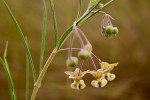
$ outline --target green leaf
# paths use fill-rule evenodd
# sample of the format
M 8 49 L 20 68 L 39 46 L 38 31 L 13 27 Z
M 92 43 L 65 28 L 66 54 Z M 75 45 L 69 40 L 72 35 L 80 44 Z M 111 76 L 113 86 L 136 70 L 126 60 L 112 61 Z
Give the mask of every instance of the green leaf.
M 30 71 L 29 66 L 30 68 L 29 64 L 29 60 L 26 54 L 26 95 L 25 100 L 28 100 L 29 98 L 29 84 L 30 76 L 30 72 L 29 74 Z
M 52 13 L 53 22 L 54 28 L 54 46 L 56 47 L 58 40 L 58 32 L 57 25 L 55 12 L 54 7 L 53 0 L 50 0 L 50 5 Z
M 42 0 L 44 13 L 43 14 L 43 22 L 42 35 L 41 49 L 40 60 L 40 64 L 39 73 L 40 73 L 43 67 L 44 58 L 45 44 L 46 38 L 46 34 L 47 20 L 47 10 L 45 0 Z
M 77 19 L 80 17 L 81 13 L 82 4 L 82 0 L 78 0 L 78 10 Z
M 3 56 L 4 62 L 0 56 L 0 62 L 2 65 L 4 69 L 7 76 L 9 87 L 9 89 L 11 97 L 12 100 L 17 100 L 17 99 L 14 86 L 11 74 L 9 68 L 6 58 L 7 54 L 8 42 L 6 42 L 6 44 L 5 51 Z
M 29 48 L 28 43 L 27 43 L 24 35 L 15 17 L 9 7 L 5 1 L 6 0 L 3 0 L 3 2 L 5 5 L 11 17 L 12 18 L 16 28 L 18 32 L 23 43 L 28 57 L 32 70 L 34 81 L 36 81 L 36 74 L 33 62 L 31 54 Z

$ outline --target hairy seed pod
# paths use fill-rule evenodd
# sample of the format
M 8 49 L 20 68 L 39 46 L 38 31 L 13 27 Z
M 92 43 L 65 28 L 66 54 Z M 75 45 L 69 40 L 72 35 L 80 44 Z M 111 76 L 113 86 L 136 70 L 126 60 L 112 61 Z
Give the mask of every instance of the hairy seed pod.
M 71 57 L 67 59 L 66 64 L 68 67 L 73 67 L 77 66 L 78 62 L 78 58 L 76 57 Z
M 90 58 L 91 54 L 91 52 L 86 49 L 81 49 L 78 54 L 78 55 L 81 59 L 86 60 L 89 58 Z

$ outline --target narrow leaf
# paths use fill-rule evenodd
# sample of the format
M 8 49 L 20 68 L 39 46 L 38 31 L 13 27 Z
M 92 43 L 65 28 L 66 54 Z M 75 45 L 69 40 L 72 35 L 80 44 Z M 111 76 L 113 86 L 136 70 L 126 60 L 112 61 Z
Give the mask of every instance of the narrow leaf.
M 81 13 L 82 4 L 82 0 L 78 0 L 78 10 L 77 19 L 80 17 Z
M 30 72 L 29 65 L 29 60 L 26 54 L 26 95 L 25 100 L 28 100 L 29 98 L 29 82 L 30 78 L 28 77 L 30 77 L 30 73 L 28 72 Z
M 54 28 L 54 40 L 55 38 L 54 43 L 55 48 L 58 41 L 58 32 L 57 25 L 55 12 L 54 7 L 53 0 L 50 0 L 50 5 L 52 13 L 53 22 Z
M 41 49 L 40 60 L 40 64 L 39 73 L 40 73 L 43 67 L 44 57 L 45 45 L 46 37 L 46 33 L 47 19 L 47 10 L 45 0 L 42 0 L 43 4 L 43 12 L 44 10 L 43 17 L 43 22 L 42 35 Z
M 31 67 L 33 75 L 34 81 L 36 81 L 36 74 L 33 62 L 29 48 L 28 43 L 27 43 L 24 35 L 15 17 L 9 7 L 5 1 L 6 0 L 3 0 L 3 2 L 5 5 L 11 17 L 12 18 L 16 28 L 18 32 L 23 43 L 28 57 Z
M 14 86 L 11 74 L 9 68 L 6 58 L 7 54 L 8 42 L 6 42 L 6 45 L 3 58 L 4 60 L 4 62 L 0 56 L 0 62 L 2 65 L 4 69 L 8 80 L 9 88 L 10 93 L 11 97 L 12 100 L 17 100 L 17 99 Z

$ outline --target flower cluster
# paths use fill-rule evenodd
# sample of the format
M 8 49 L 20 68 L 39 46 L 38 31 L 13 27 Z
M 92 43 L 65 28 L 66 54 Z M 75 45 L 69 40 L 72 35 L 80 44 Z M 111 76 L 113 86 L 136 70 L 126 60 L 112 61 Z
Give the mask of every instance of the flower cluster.
M 104 34 L 105 37 L 112 37 L 112 36 L 117 34 L 118 32 L 118 28 L 117 27 L 113 27 L 112 22 L 111 24 L 111 19 L 113 19 L 111 16 L 103 12 L 100 13 L 103 13 L 102 20 L 102 24 L 101 28 L 102 34 Z
M 76 67 L 78 64 L 78 58 L 79 57 L 81 60 L 87 60 L 91 57 L 92 53 L 92 46 L 89 41 L 86 37 L 84 33 L 78 28 L 77 29 L 76 23 L 75 21 L 72 33 L 71 41 L 70 42 L 70 46 L 68 54 L 68 58 L 66 62 L 66 65 L 69 67 Z M 81 46 L 81 48 L 74 48 L 78 50 L 79 50 L 78 54 L 78 57 L 77 57 L 73 57 L 72 54 L 72 49 L 73 51 L 72 45 L 73 47 L 73 41 L 75 36 L 78 38 Z
M 107 85 L 108 81 L 111 81 L 115 79 L 115 74 L 111 73 L 114 67 L 118 65 L 118 63 L 109 64 L 109 63 L 101 61 L 92 51 L 92 49 L 93 49 L 91 44 L 84 33 L 83 32 L 83 31 L 76 26 L 76 20 L 73 25 L 73 27 L 71 33 L 70 32 L 71 36 L 70 44 L 69 48 L 68 48 L 64 50 L 68 50 L 68 57 L 66 61 L 66 65 L 69 67 L 77 67 L 77 68 L 76 68 L 74 72 L 70 71 L 65 71 L 65 74 L 69 75 L 69 78 L 72 79 L 73 79 L 73 83 L 71 84 L 71 88 L 74 89 L 78 90 L 80 89 L 84 89 L 86 86 L 83 79 L 82 78 L 86 75 L 84 74 L 88 74 L 92 75 L 95 79 L 91 81 L 91 85 L 96 88 L 103 87 Z M 113 26 L 111 22 L 112 17 L 104 12 L 100 11 L 99 12 L 103 14 L 102 19 L 101 31 L 104 36 L 106 37 L 110 37 L 115 36 L 118 32 L 118 28 Z M 94 70 L 81 71 L 84 62 L 89 60 L 92 62 L 94 69 Z M 73 48 L 73 44 L 75 37 L 78 39 L 81 47 L 79 48 Z M 101 68 L 97 68 L 93 58 L 94 57 L 98 60 L 100 67 Z M 96 6 L 93 12 L 93 14 L 95 10 L 96 11 L 102 7 L 103 7 L 103 4 L 100 4 Z M 97 0 L 91 0 L 91 7 L 97 3 L 99 1 Z M 72 51 L 74 50 L 78 51 L 77 56 L 73 56 Z M 80 66 L 78 67 L 77 66 Z
M 78 68 L 76 68 L 74 72 L 70 71 L 65 71 L 65 74 L 69 75 L 69 78 L 73 79 L 75 81 L 71 84 L 71 88 L 74 89 L 78 90 L 80 89 L 84 89 L 86 86 L 83 79 L 82 79 L 84 75 L 88 73 L 92 75 L 95 79 L 96 80 L 92 80 L 91 84 L 92 86 L 97 88 L 102 87 L 103 87 L 108 83 L 106 82 L 114 80 L 116 76 L 114 76 L 116 75 L 110 72 L 112 71 L 114 67 L 118 65 L 118 63 L 110 64 L 106 62 L 101 62 L 101 64 L 100 62 L 101 68 L 97 70 L 89 71 L 91 70 L 83 71 L 83 72 Z

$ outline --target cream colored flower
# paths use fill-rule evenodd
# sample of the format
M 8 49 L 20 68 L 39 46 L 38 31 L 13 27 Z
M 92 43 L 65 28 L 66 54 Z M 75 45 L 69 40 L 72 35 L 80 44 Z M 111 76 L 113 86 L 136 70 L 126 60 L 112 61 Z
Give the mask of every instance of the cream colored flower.
M 101 68 L 104 72 L 104 77 L 109 81 L 111 81 L 115 79 L 116 78 L 115 74 L 110 73 L 113 69 L 114 67 L 118 65 L 118 63 L 108 64 L 110 63 L 105 62 L 101 62 L 101 64 L 100 62 Z
M 107 80 L 110 81 L 114 80 L 116 78 L 115 74 L 110 73 L 106 73 L 105 75 Z
M 100 69 L 92 71 L 88 72 L 95 77 L 97 79 L 101 78 L 103 74 L 103 71 Z
M 104 76 L 103 70 L 99 69 L 97 70 L 88 72 L 91 74 L 97 79 L 95 81 L 94 79 L 91 83 L 92 86 L 97 88 L 102 87 L 104 87 L 107 83 L 107 81 Z
M 89 72 L 89 70 L 85 71 L 82 72 L 79 68 L 76 68 L 74 72 L 69 71 L 65 71 L 65 74 L 69 75 L 69 78 L 73 79 L 75 81 L 71 84 L 71 88 L 74 89 L 78 90 L 81 89 L 85 88 L 86 86 L 84 82 L 84 80 L 82 80 L 82 77 Z
M 69 75 L 69 79 L 70 78 L 77 81 L 81 80 L 83 76 L 89 72 L 89 70 L 85 71 L 82 72 L 79 68 L 76 68 L 74 72 L 70 71 L 65 71 L 65 74 Z
M 108 72 L 112 71 L 114 67 L 118 65 L 118 63 L 108 64 L 110 63 L 105 62 L 101 62 L 100 64 L 103 71 Z
M 84 82 L 84 80 L 77 81 L 73 80 L 75 81 L 71 84 L 71 88 L 74 89 L 79 90 L 80 89 L 84 89 L 86 86 Z
M 97 88 L 106 86 L 107 84 L 107 80 L 103 78 L 104 79 L 95 80 L 94 79 L 91 83 L 92 86 Z

